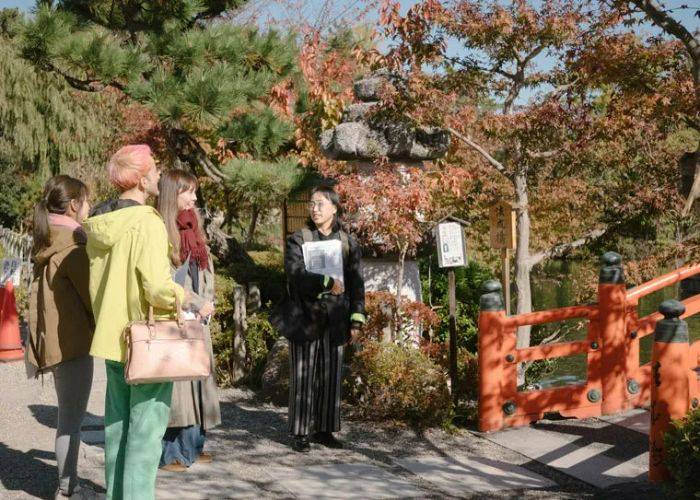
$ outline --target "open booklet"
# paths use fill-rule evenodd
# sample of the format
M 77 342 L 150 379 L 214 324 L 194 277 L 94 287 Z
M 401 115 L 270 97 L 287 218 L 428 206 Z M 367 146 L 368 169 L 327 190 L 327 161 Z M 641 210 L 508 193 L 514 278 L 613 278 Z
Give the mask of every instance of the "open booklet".
M 343 281 L 343 265 L 342 244 L 340 240 L 325 240 L 327 241 L 305 242 L 302 247 L 305 266 L 307 271 L 332 277 L 335 280 L 339 280 Z

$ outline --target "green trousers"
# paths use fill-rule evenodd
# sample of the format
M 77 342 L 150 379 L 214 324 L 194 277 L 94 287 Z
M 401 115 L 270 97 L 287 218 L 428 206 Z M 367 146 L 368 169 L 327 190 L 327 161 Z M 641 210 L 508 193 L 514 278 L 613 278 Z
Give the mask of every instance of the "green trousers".
M 151 500 L 155 498 L 155 481 L 162 450 L 162 439 L 168 424 L 173 383 L 127 385 L 124 376 L 124 364 L 106 360 L 107 384 L 105 406 L 105 468 L 107 499 L 116 500 Z

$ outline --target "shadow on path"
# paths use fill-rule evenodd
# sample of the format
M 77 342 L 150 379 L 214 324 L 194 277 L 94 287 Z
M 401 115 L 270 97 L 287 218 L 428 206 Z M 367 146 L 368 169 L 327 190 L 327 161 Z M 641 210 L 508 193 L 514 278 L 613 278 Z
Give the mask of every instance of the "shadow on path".
M 22 452 L 11 448 L 0 442 L 0 482 L 6 490 L 23 491 L 32 496 L 40 498 L 53 499 L 57 485 L 57 471 L 56 466 L 47 464 L 44 460 L 55 460 L 54 453 L 41 450 L 32 449 L 27 452 Z M 102 487 L 90 481 L 81 479 L 81 483 L 97 491 L 104 491 Z
M 28 407 L 37 422 L 44 426 L 53 429 L 57 428 L 58 410 L 57 406 L 40 404 L 35 404 L 33 405 L 28 405 Z M 103 418 L 101 416 L 95 415 L 89 412 L 86 412 L 83 422 L 82 428 L 85 429 L 101 428 L 103 426 L 89 425 L 98 422 L 103 422 Z

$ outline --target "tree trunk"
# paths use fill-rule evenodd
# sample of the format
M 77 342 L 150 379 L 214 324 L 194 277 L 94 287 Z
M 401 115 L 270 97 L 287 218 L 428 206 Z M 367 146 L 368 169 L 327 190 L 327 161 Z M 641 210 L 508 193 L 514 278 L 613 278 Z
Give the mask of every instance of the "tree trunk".
M 398 336 L 402 325 L 401 322 L 402 298 L 402 293 L 404 277 L 404 270 L 406 254 L 407 254 L 408 244 L 406 244 L 401 247 L 399 258 L 396 299 L 396 307 L 394 335 L 394 341 Z
M 515 174 L 514 179 L 515 194 L 517 206 L 516 210 L 517 218 L 517 243 L 515 259 L 515 282 L 517 293 L 516 314 L 528 313 L 532 311 L 532 296 L 530 276 L 531 272 L 529 244 L 531 227 L 529 213 L 527 183 L 527 171 L 521 167 Z M 531 338 L 531 326 L 518 327 L 516 346 L 520 348 L 529 347 Z M 518 385 L 524 384 L 525 365 L 521 364 L 518 370 Z
M 250 222 L 248 230 L 246 234 L 245 244 L 248 249 L 253 242 L 253 241 L 258 219 L 260 211 L 258 206 L 254 204 L 252 207 L 252 213 Z
M 682 186 L 683 194 L 686 198 L 686 202 L 683 211 L 683 215 L 687 216 L 692 213 L 693 205 L 697 207 L 700 202 L 696 201 L 700 198 L 700 142 L 694 153 L 686 153 L 680 161 L 682 177 L 684 181 Z M 696 213 L 700 213 L 700 209 L 696 207 Z
M 229 374 L 232 383 L 235 383 L 245 376 L 246 347 L 244 337 L 247 326 L 246 295 L 246 291 L 244 287 L 237 284 L 234 288 L 234 331 L 230 343 L 231 352 L 229 362 Z

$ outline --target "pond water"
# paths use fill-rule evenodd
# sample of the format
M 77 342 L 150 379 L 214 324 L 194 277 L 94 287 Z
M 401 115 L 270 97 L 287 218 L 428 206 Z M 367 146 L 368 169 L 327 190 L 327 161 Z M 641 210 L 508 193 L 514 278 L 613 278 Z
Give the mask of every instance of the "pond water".
M 533 274 L 533 310 L 541 310 L 576 305 L 573 290 L 573 283 L 580 278 L 580 263 L 565 261 L 552 261 Z M 536 383 L 542 387 L 560 386 L 586 379 L 586 355 L 580 355 L 563 358 L 559 358 L 553 363 L 546 363 L 539 367 L 539 373 L 535 372 L 528 379 L 528 383 Z M 587 320 L 575 320 L 533 328 L 533 338 L 551 335 L 557 330 L 564 334 L 561 341 L 571 341 L 584 339 L 587 334 Z M 661 302 L 670 299 L 680 299 L 679 295 L 680 289 L 679 285 L 673 285 L 640 299 L 638 314 L 640 318 L 657 311 Z M 653 341 L 653 334 L 640 340 L 640 365 L 650 361 Z M 700 314 L 687 319 L 691 341 L 700 339 Z

